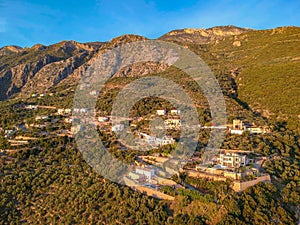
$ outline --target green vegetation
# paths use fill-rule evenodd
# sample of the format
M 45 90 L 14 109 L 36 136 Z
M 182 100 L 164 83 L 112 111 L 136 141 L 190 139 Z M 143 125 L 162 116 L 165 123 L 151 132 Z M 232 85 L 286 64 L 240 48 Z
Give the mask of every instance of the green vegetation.
M 299 85 L 300 81 L 299 76 L 300 69 L 299 64 L 299 56 L 300 48 L 299 44 L 300 32 L 300 28 L 296 27 L 285 27 L 262 31 L 253 31 L 241 34 L 234 37 L 228 37 L 217 44 L 213 44 L 206 46 L 213 57 L 207 58 L 207 63 L 216 68 L 218 63 L 224 66 L 225 71 L 236 70 L 234 79 L 237 87 L 238 99 L 247 104 L 255 111 L 268 118 L 276 118 L 276 120 L 287 121 L 290 128 L 295 130 L 300 131 L 298 114 L 300 114 L 298 105 L 300 104 L 299 99 L 300 92 Z M 237 47 L 233 45 L 233 41 L 241 41 L 241 46 Z
M 300 174 L 299 169 L 299 137 L 290 130 L 282 123 L 269 124 L 274 133 L 263 135 L 226 135 L 223 148 L 236 148 L 255 151 L 270 157 L 264 164 L 266 171 L 272 175 L 272 184 L 261 184 L 250 188 L 241 194 L 235 193 L 230 186 L 230 182 L 214 182 L 203 179 L 196 179 L 183 175 L 177 178 L 179 183 L 183 181 L 194 186 L 198 191 L 183 189 L 175 191 L 170 187 L 163 187 L 161 191 L 176 197 L 174 202 L 161 201 L 136 192 L 125 186 L 121 186 L 104 179 L 98 175 L 87 165 L 78 151 L 72 138 L 50 136 L 30 142 L 27 148 L 11 148 L 5 139 L 1 138 L 1 149 L 16 149 L 0 156 L 1 161 L 0 180 L 1 178 L 0 195 L 1 203 L 0 207 L 2 224 L 19 221 L 26 223 L 62 223 L 87 224 L 101 221 L 110 224 L 120 223 L 129 224 L 260 224 L 271 224 L 271 220 L 275 220 L 280 224 L 292 224 L 296 221 L 295 208 L 300 202 L 299 191 Z M 15 123 L 32 120 L 36 115 L 50 113 L 47 109 L 27 110 L 15 107 L 22 102 L 14 101 L 1 103 L 2 124 L 3 128 L 10 128 L 13 124 L 11 120 L 7 120 L 3 118 L 19 118 Z M 128 163 L 133 162 L 141 152 L 129 150 L 125 151 L 119 150 L 116 137 L 100 130 L 99 135 L 106 146 L 115 157 Z M 173 146 L 165 146 L 142 154 L 165 153 L 171 153 Z M 202 132 L 200 152 L 208 136 L 209 132 Z M 35 100 L 48 104 L 47 100 L 53 101 L 47 98 Z M 48 129 L 60 129 L 60 124 L 56 128 L 51 125 Z M 43 130 L 35 129 L 36 135 Z
M 19 221 L 26 223 L 65 223 L 88 224 L 102 221 L 108 224 L 122 223 L 127 224 L 180 224 L 180 221 L 190 221 L 185 224 L 272 224 L 269 222 L 276 219 L 280 224 L 293 224 L 296 219 L 291 206 L 299 204 L 298 186 L 295 181 L 288 182 L 281 193 L 280 186 L 273 184 L 261 184 L 250 188 L 241 194 L 235 193 L 230 187 L 230 182 L 214 182 L 203 179 L 197 179 L 181 176 L 182 180 L 195 186 L 201 193 L 195 191 L 180 189 L 176 195 L 176 200 L 172 203 L 151 198 L 133 191 L 127 187 L 115 184 L 100 177 L 84 162 L 80 153 L 74 149 L 73 139 L 63 138 L 51 138 L 46 141 L 31 142 L 31 146 L 40 146 L 39 149 L 15 152 L 8 155 L 9 159 L 1 158 L 2 162 L 0 173 L 1 180 L 0 189 L 0 208 L 1 212 L 0 217 L 1 224 Z M 163 188 L 164 192 L 173 193 L 169 188 Z
M 246 102 L 250 104 L 251 108 L 259 110 L 263 115 L 280 120 L 289 120 L 289 126 L 293 129 L 300 129 L 298 116 L 300 113 L 299 105 L 300 103 L 299 99 L 300 93 L 299 88 L 300 78 L 299 76 L 300 66 L 299 62 L 285 62 L 287 63 L 264 66 L 257 66 L 250 69 L 245 69 L 242 73 L 239 82 L 239 96 Z M 267 106 L 264 108 L 260 107 L 262 106 Z
M 296 210 L 300 203 L 300 174 L 299 163 L 300 157 L 299 114 L 299 44 L 300 29 L 292 27 L 263 31 L 251 31 L 238 35 L 225 38 L 214 43 L 204 44 L 175 42 L 186 46 L 199 55 L 211 67 L 217 78 L 223 91 L 227 109 L 228 123 L 237 118 L 252 124 L 270 127 L 272 132 L 267 134 L 251 135 L 246 132 L 242 135 L 226 134 L 222 148 L 250 150 L 263 156 L 263 172 L 270 173 L 272 183 L 261 183 L 247 189 L 242 193 L 237 193 L 232 190 L 230 181 L 221 182 L 192 178 L 182 174 L 173 177 L 176 182 L 186 188 L 174 188 L 170 186 L 163 186 L 161 191 L 176 198 L 173 202 L 156 199 L 134 191 L 128 187 L 116 184 L 100 176 L 85 162 L 72 137 L 60 132 L 70 130 L 71 125 L 63 122 L 64 117 L 55 115 L 42 122 L 36 122 L 35 117 L 39 115 L 50 115 L 57 111 L 53 109 L 26 110 L 22 107 L 29 104 L 37 105 L 54 106 L 58 108 L 71 108 L 77 82 L 63 83 L 52 86 L 46 93 L 54 93 L 43 97 L 18 98 L 0 102 L 0 190 L 0 224 L 179 224 L 207 224 L 211 225 L 220 224 L 254 225 L 295 224 L 297 220 Z M 0 57 L 0 73 L 8 68 L 27 63 L 32 64 L 46 57 L 51 61 L 62 61 L 82 51 L 63 42 L 38 50 L 33 48 Z M 211 119 L 208 103 L 201 90 L 194 81 L 177 68 L 170 67 L 166 71 L 151 75 L 167 78 L 182 86 L 194 102 L 198 110 L 199 120 L 202 125 L 210 125 Z M 98 126 L 99 137 L 112 155 L 128 164 L 136 162 L 138 155 L 171 154 L 177 144 L 167 145 L 145 152 L 128 149 L 124 150 L 114 134 L 110 130 L 110 123 L 103 127 Z M 136 130 L 144 132 L 149 131 L 149 122 L 156 109 L 163 108 L 170 109 L 174 107 L 168 102 L 158 98 L 146 98 L 136 103 L 130 113 Z M 96 107 L 98 113 L 104 116 L 111 114 L 113 103 L 120 90 L 139 76 L 135 77 L 112 77 L 100 93 Z M 5 136 L 4 130 L 16 129 L 14 136 L 21 135 L 38 138 L 30 140 L 26 146 L 11 146 Z M 201 130 L 196 154 L 201 155 L 209 137 L 209 129 Z M 130 40 L 129 36 L 113 40 L 102 48 L 109 48 Z M 25 124 L 43 125 L 43 127 L 31 127 L 26 130 L 15 128 Z M 177 139 L 180 135 L 180 131 L 168 130 L 167 134 Z M 241 46 L 232 45 L 236 41 L 240 41 Z M 3 84 L 2 89 L 8 88 Z M 137 41 L 142 38 L 136 36 Z

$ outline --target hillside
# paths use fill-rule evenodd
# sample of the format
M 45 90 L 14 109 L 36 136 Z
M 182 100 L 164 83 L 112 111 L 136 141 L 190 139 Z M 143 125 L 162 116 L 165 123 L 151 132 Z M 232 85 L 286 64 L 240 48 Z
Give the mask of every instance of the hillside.
M 159 38 L 160 40 L 171 41 L 188 47 L 202 57 L 207 64 L 213 69 L 225 94 L 234 98 L 244 107 L 248 105 L 254 112 L 259 113 L 264 117 L 291 121 L 292 127 L 296 128 L 300 113 L 299 104 L 299 53 L 300 27 L 285 27 L 268 30 L 253 30 L 231 26 L 224 26 L 205 29 L 191 29 L 175 30 L 168 33 Z M 41 93 L 63 84 L 76 84 L 82 74 L 93 59 L 106 50 L 124 43 L 146 39 L 136 35 L 125 35 L 104 43 L 99 42 L 82 44 L 72 41 L 65 41 L 50 46 L 36 45 L 30 48 L 22 48 L 15 46 L 8 46 L 0 49 L 0 96 L 2 100 L 16 96 L 28 96 L 32 93 Z M 115 76 L 130 76 L 128 72 L 145 74 L 161 71 L 166 68 L 157 65 L 135 65 L 131 68 L 121 71 Z
M 4 100 L 16 94 L 23 93 L 28 95 L 33 92 L 42 92 L 59 83 L 87 61 L 88 61 L 101 44 L 82 44 L 71 41 L 64 41 L 50 46 L 36 45 L 30 48 L 23 49 L 0 56 L 0 60 L 1 64 L 0 69 L 0 80 L 1 84 L 0 93 L 0 99 Z
M 109 180 L 87 162 L 85 152 L 81 151 L 75 139 L 73 101 L 78 82 L 88 67 L 100 55 L 108 50 L 126 43 L 148 39 L 137 35 L 124 35 L 105 42 L 80 43 L 73 41 L 64 41 L 48 46 L 37 44 L 29 48 L 10 46 L 0 48 L 0 224 L 178 224 L 206 225 L 245 224 L 296 224 L 300 216 L 297 207 L 300 203 L 300 176 L 299 161 L 300 157 L 299 118 L 299 83 L 300 61 L 299 51 L 300 27 L 286 27 L 267 30 L 253 30 L 231 26 L 224 26 L 205 29 L 187 29 L 171 31 L 158 39 L 179 44 L 198 54 L 212 69 L 222 89 L 227 109 L 227 126 L 221 151 L 235 151 L 244 153 L 249 151 L 249 163 L 239 167 L 231 167 L 225 170 L 228 174 L 240 174 L 241 178 L 225 177 L 211 180 L 206 176 L 200 178 L 197 167 L 201 161 L 204 149 L 207 145 L 211 130 L 218 127 L 212 124 L 208 102 L 199 86 L 185 73 L 177 68 L 152 62 L 137 63 L 121 69 L 110 78 L 100 92 L 88 93 L 99 98 L 96 104 L 95 123 L 99 138 L 112 157 L 129 165 L 140 165 L 146 162 L 159 163 L 159 159 L 164 159 L 172 154 L 180 140 L 181 127 L 161 129 L 175 141 L 170 144 L 157 146 L 150 150 L 140 149 L 136 150 L 124 145 L 112 131 L 111 112 L 115 98 L 124 87 L 139 78 L 150 74 L 171 80 L 181 86 L 195 104 L 201 126 L 195 153 L 181 173 L 168 177 L 168 182 L 155 186 L 150 182 L 145 184 L 144 177 L 137 174 L 145 186 L 170 197 L 175 201 L 164 200 L 135 191 L 128 187 Z M 135 103 L 130 112 L 131 133 L 148 132 L 154 127 L 154 136 L 159 136 L 161 131 L 151 123 L 158 118 L 157 122 L 178 121 L 180 114 L 172 114 L 172 104 L 159 98 L 145 98 Z M 240 119 L 243 124 L 269 130 L 261 133 L 252 133 L 246 129 L 241 135 L 231 132 L 233 119 Z M 269 176 L 268 182 L 260 182 L 238 193 L 233 187 L 232 182 L 254 182 L 261 174 Z M 215 161 L 207 166 L 209 171 L 220 164 Z M 168 113 L 158 116 L 157 109 L 165 109 Z M 103 169 L 115 171 L 114 165 L 109 164 Z M 192 171 L 198 176 L 189 176 Z M 91 140 L 89 133 L 85 138 Z M 91 150 L 89 145 L 85 150 Z
M 296 27 L 284 27 L 261 31 L 252 31 L 232 37 L 227 37 L 223 41 L 216 44 L 210 45 L 210 52 L 217 57 L 220 62 L 225 64 L 228 68 L 232 69 L 233 74 L 237 87 L 238 98 L 242 101 L 248 104 L 250 108 L 266 117 L 278 120 L 283 120 L 290 119 L 291 128 L 296 129 L 296 125 L 299 129 L 300 103 L 300 90 L 299 86 L 300 80 L 300 56 L 299 58 L 300 47 L 299 43 L 300 39 L 300 28 Z

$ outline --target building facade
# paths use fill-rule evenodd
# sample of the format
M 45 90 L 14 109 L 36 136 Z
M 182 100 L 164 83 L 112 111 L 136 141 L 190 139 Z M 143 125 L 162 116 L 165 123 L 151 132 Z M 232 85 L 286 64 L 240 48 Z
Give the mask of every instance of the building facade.
M 225 167 L 236 168 L 242 167 L 246 166 L 248 162 L 247 160 L 247 156 L 246 154 L 230 153 L 221 153 L 217 159 L 218 164 Z

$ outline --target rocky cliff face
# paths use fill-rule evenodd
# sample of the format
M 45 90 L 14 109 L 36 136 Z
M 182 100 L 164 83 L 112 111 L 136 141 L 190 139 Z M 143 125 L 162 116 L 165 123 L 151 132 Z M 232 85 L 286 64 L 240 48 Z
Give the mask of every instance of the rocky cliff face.
M 205 29 L 197 29 L 191 28 L 176 30 L 170 32 L 160 37 L 159 39 L 169 41 L 175 41 L 192 43 L 201 44 L 205 44 L 213 42 L 217 42 L 220 40 L 224 39 L 225 37 L 237 35 L 249 31 L 249 29 L 236 27 L 234 26 L 218 26 L 213 28 Z
M 21 50 L 22 52 L 22 48 L 18 46 L 6 46 L 2 48 L 0 48 L 0 57 L 3 56 L 4 56 L 20 52 Z
M 113 39 L 109 42 L 103 43 L 99 42 L 83 43 L 78 43 L 74 41 L 64 41 L 53 45 L 47 46 L 37 44 L 29 48 L 22 48 L 15 46 L 8 46 L 0 49 L 0 101 L 17 95 L 27 96 L 33 93 L 42 93 L 55 86 L 61 83 L 75 84 L 85 72 L 87 68 L 99 55 L 108 50 L 123 44 L 136 41 L 145 40 L 147 38 L 136 35 L 124 35 Z M 135 74 L 147 74 L 156 71 L 157 67 L 161 72 L 161 66 L 151 63 L 146 65 L 136 65 L 129 68 L 125 68 L 117 73 L 116 76 L 132 76 Z
M 71 41 L 62 41 L 64 42 L 49 46 L 45 46 L 38 44 L 30 48 L 20 49 L 14 52 L 10 51 L 9 54 L 2 54 L 0 58 L 0 81 L 1 85 L 0 92 L 0 100 L 3 100 L 17 94 L 23 94 L 27 95 L 33 92 L 43 92 L 55 85 L 56 85 L 69 76 L 72 75 L 75 70 L 87 62 L 100 47 L 103 43 L 94 43 L 82 44 Z M 6 47 L 1 49 L 8 49 Z
M 108 50 L 123 44 L 136 41 L 146 40 L 146 38 L 138 35 L 124 35 L 113 39 L 109 42 L 103 43 L 99 42 L 83 43 L 78 43 L 74 41 L 64 41 L 53 45 L 47 46 L 37 44 L 29 48 L 22 48 L 15 46 L 8 46 L 0 49 L 0 101 L 17 95 L 27 96 L 32 93 L 42 93 L 55 86 L 63 83 L 74 84 L 79 80 L 89 66 L 99 55 Z M 247 29 L 230 26 L 226 27 L 216 27 L 208 29 L 185 29 L 172 31 L 160 38 L 161 40 L 185 42 L 200 43 L 206 43 L 220 40 L 225 37 L 237 35 L 249 31 Z M 122 69 L 115 74 L 115 76 L 129 76 L 144 75 L 165 70 L 168 66 L 155 63 L 146 62 L 132 65 Z

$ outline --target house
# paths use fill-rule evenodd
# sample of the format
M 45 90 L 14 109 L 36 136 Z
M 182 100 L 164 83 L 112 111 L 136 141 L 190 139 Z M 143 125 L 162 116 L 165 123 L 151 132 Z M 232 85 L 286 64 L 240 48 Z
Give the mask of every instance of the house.
M 218 164 L 221 166 L 233 168 L 237 168 L 246 166 L 248 163 L 247 155 L 246 154 L 232 153 L 220 153 L 218 158 L 217 159 Z
M 136 167 L 136 171 L 135 172 L 136 174 L 145 175 L 146 179 L 146 181 L 151 182 L 154 175 L 155 175 L 155 171 L 154 168 L 148 167 Z
M 57 112 L 58 115 L 63 115 L 64 113 L 64 109 L 58 109 Z
M 80 111 L 80 113 L 87 113 L 88 109 L 84 108 L 81 108 Z
M 116 124 L 118 125 L 114 125 L 112 128 L 113 133 L 114 132 L 123 131 L 125 127 L 124 124 Z
M 71 114 L 72 113 L 72 109 L 68 108 L 63 111 L 67 114 Z
M 172 137 L 166 136 L 165 136 L 161 138 L 155 137 L 156 136 L 151 136 L 147 134 L 143 133 L 140 133 L 140 134 L 145 141 L 149 144 L 153 146 L 161 146 L 169 144 L 173 144 L 175 141 Z
M 93 96 L 98 96 L 99 95 L 99 91 L 93 90 L 94 91 L 90 91 L 89 94 Z
M 251 127 L 246 129 L 248 131 L 249 131 L 250 134 L 262 134 L 263 133 L 263 129 L 258 127 Z
M 140 133 L 141 138 L 143 138 L 147 143 L 151 145 L 155 145 L 156 146 L 157 145 L 156 141 L 156 137 L 152 136 L 149 135 L 144 133 Z
M 161 146 L 170 144 L 174 144 L 175 140 L 171 137 L 166 136 L 162 138 L 157 138 L 156 141 L 160 147 Z
M 241 135 L 243 134 L 244 130 L 242 130 L 230 129 L 230 133 L 232 134 L 236 134 Z
M 35 105 L 29 105 L 25 106 L 25 109 L 35 109 L 39 108 Z
M 73 113 L 79 113 L 80 111 L 80 109 L 78 108 L 74 108 L 73 111 Z
M 235 134 L 242 135 L 244 132 L 246 128 L 241 120 L 233 120 L 233 123 L 231 128 L 229 129 L 231 134 Z
M 240 120 L 233 120 L 233 128 L 231 129 L 236 130 L 243 130 L 243 122 Z
M 105 117 L 102 116 L 98 117 L 98 121 L 101 122 L 108 122 L 109 121 L 109 117 Z
M 156 110 L 156 114 L 159 115 L 166 115 L 166 110 L 164 109 L 158 109 L 160 110 Z
M 138 183 L 145 182 L 146 182 L 146 178 L 147 179 L 145 175 L 143 174 L 139 174 L 135 172 L 131 171 L 128 175 L 131 179 L 140 182 Z
M 73 119 L 71 118 L 65 118 L 64 121 L 66 123 L 72 123 L 73 121 Z
M 174 109 L 171 110 L 171 115 L 180 115 L 180 110 Z
M 233 134 L 239 134 L 239 135 L 243 134 L 244 131 L 248 131 L 251 134 L 260 134 L 265 133 L 265 129 L 263 129 L 259 127 L 253 127 L 250 125 L 249 125 L 250 127 L 246 127 L 241 120 L 233 120 L 232 128 L 230 129 L 230 133 Z

